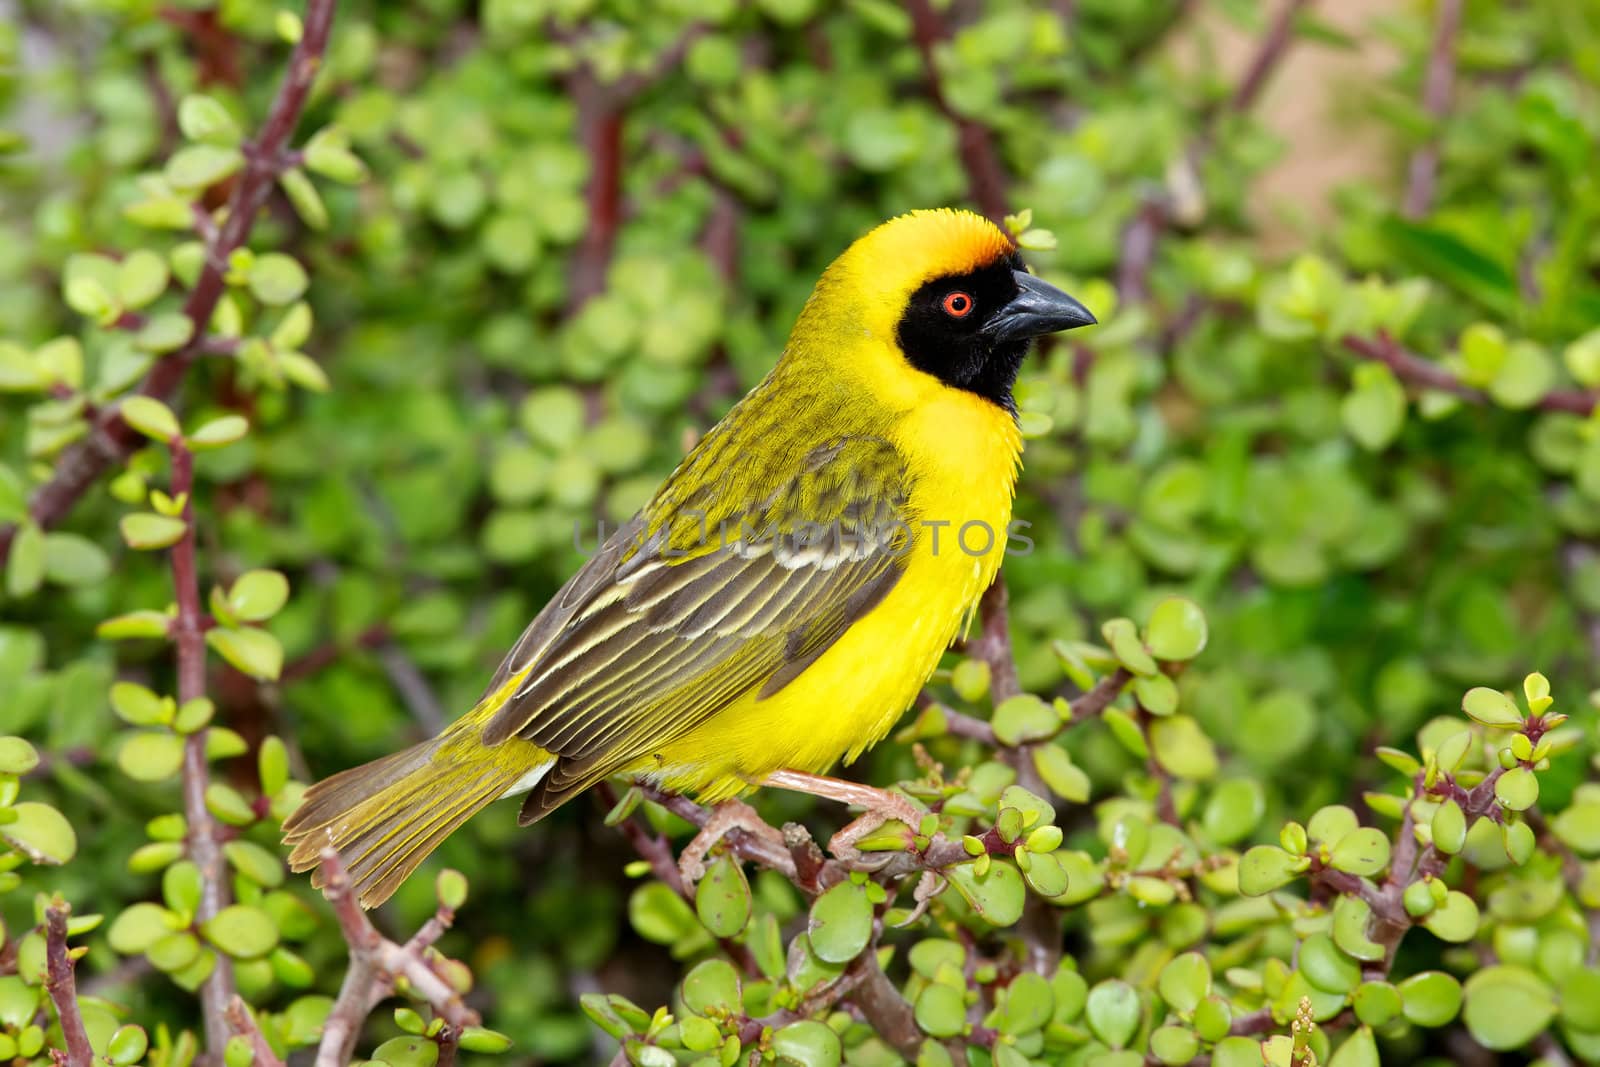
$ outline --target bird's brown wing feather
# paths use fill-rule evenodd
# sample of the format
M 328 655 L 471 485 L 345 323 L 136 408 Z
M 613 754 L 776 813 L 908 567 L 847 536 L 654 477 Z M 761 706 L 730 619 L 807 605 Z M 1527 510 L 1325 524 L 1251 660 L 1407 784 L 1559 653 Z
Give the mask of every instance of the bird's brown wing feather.
M 497 682 L 526 671 L 521 686 L 484 728 L 483 740 L 493 745 L 515 734 L 557 755 L 557 764 L 530 793 L 522 813 L 526 822 L 539 817 L 591 783 L 649 756 L 752 690 L 768 697 L 793 680 L 889 591 L 902 575 L 910 521 L 906 467 L 889 441 L 862 436 L 837 439 L 809 451 L 761 499 L 728 503 L 703 493 L 666 515 L 635 520 L 613 537 L 528 629 L 496 675 Z

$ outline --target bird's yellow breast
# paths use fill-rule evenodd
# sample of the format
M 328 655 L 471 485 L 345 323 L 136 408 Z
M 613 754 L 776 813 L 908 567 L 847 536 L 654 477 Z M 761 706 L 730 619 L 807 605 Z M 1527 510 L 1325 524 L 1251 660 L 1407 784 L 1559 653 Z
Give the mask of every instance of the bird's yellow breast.
M 914 516 L 914 542 L 906 556 L 906 572 L 886 597 L 790 684 L 764 700 L 750 693 L 636 770 L 657 776 L 668 788 L 694 791 L 708 803 L 734 795 L 780 768 L 819 773 L 843 758 L 850 759 L 884 736 L 906 709 L 998 571 L 1004 551 L 1021 444 L 1013 416 L 991 402 L 918 374 L 899 383 L 900 399 L 908 402 L 889 430 L 914 479 L 908 512 Z

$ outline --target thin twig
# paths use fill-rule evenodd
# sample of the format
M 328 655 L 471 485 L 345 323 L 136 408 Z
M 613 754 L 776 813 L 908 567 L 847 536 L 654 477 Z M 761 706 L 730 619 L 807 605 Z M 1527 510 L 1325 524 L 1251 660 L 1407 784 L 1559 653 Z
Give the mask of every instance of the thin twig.
M 1386 364 L 1401 381 L 1424 388 L 1448 393 L 1470 403 L 1485 405 L 1491 404 L 1491 398 L 1486 392 L 1463 382 L 1449 369 L 1408 351 L 1387 334 L 1381 334 L 1373 340 L 1352 335 L 1341 339 L 1345 348 L 1362 358 Z M 1547 392 L 1533 406 L 1541 411 L 1589 415 L 1600 402 L 1600 395 L 1589 391 L 1557 389 Z
M 67 925 L 71 910 L 69 905 L 58 897 L 47 906 L 45 915 L 46 937 L 46 989 L 55 1007 L 63 1036 L 63 1055 L 56 1060 L 65 1067 L 91 1067 L 94 1055 L 78 1003 L 73 961 L 67 942 Z
M 227 1010 L 226 1017 L 235 1034 L 245 1037 L 249 1042 L 254 1054 L 252 1067 L 283 1067 L 283 1060 L 274 1052 L 243 999 L 236 995 L 230 1002 Z
M 323 850 L 319 862 L 326 881 L 324 895 L 331 904 L 349 950 L 349 964 L 340 992 L 328 1017 L 316 1058 L 316 1067 L 342 1067 L 351 1061 L 362 1025 L 376 1005 L 394 992 L 396 979 L 404 979 L 417 997 L 429 1003 L 435 1014 L 457 1029 L 479 1025 L 480 1019 L 426 957 L 427 949 L 453 922 L 453 913 L 441 906 L 434 919 L 403 946 L 387 939 L 374 927 L 353 892 L 348 874 L 339 854 L 331 848 Z
M 1231 98 L 1230 105 L 1233 111 L 1242 113 L 1251 110 L 1272 74 L 1280 64 L 1293 39 L 1295 19 L 1312 4 L 1312 0 L 1285 0 L 1276 13 L 1267 32 Z
M 1125 304 L 1142 301 L 1150 294 L 1148 281 L 1161 235 L 1174 220 L 1172 206 L 1163 192 L 1154 192 L 1143 200 L 1138 210 L 1123 231 L 1118 258 L 1117 289 L 1120 301 Z M 1272 21 L 1229 99 L 1226 112 L 1241 114 L 1250 110 L 1256 103 L 1264 87 L 1285 58 L 1293 39 L 1294 21 L 1314 0 L 1283 0 Z M 1222 110 L 1214 110 L 1206 116 L 1198 132 L 1184 149 L 1187 167 L 1197 175 L 1211 151 Z
M 1462 16 L 1462 0 L 1437 0 L 1434 34 L 1424 84 L 1424 105 L 1436 126 L 1428 141 L 1414 152 L 1410 159 L 1403 211 L 1408 218 L 1416 219 L 1427 215 L 1433 207 L 1441 152 L 1441 126 L 1449 113 L 1455 75 L 1455 47 Z
M 183 535 L 171 548 L 170 561 L 177 611 L 171 631 L 176 653 L 177 695 L 180 705 L 206 697 L 206 617 L 202 609 L 196 560 L 193 455 L 180 440 L 170 444 L 172 469 L 171 496 L 184 502 L 181 517 L 186 526 Z M 206 748 L 207 730 L 199 730 L 183 739 L 182 790 L 186 823 L 188 856 L 200 871 L 202 891 L 195 919 L 203 925 L 230 903 L 225 863 L 217 838 L 216 825 L 205 802 L 210 778 Z M 226 1015 L 236 993 L 231 959 L 221 953 L 201 989 L 202 1012 L 208 1051 L 218 1055 L 232 1033 Z
M 204 266 L 182 309 L 194 327 L 191 342 L 158 360 L 136 392 L 166 401 L 177 391 L 190 364 L 203 352 L 207 326 L 226 288 L 223 275 L 228 255 L 244 244 L 282 169 L 284 148 L 296 125 L 326 51 L 336 0 L 307 0 L 302 36 L 292 52 L 287 71 L 265 123 L 256 139 L 245 146 L 246 161 L 228 204 L 227 218 L 207 247 Z M 50 528 L 67 516 L 85 492 L 109 466 L 121 462 L 145 441 L 110 407 L 93 420 L 85 437 L 62 453 L 50 481 L 33 493 L 28 513 L 39 526 Z M 6 561 L 17 527 L 10 525 L 0 529 L 0 565 Z

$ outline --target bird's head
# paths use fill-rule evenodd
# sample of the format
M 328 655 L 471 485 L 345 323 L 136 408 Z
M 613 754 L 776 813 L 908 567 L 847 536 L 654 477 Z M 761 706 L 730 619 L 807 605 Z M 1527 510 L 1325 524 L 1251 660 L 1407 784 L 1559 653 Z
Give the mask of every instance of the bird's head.
M 973 393 L 1013 411 L 1012 389 L 1021 362 L 1035 337 L 1097 322 L 1079 301 L 1029 273 L 1011 240 L 989 220 L 966 210 L 918 210 L 889 220 L 856 241 L 826 272 L 805 313 L 827 332 L 862 331 L 891 348 L 910 366 L 948 386 Z

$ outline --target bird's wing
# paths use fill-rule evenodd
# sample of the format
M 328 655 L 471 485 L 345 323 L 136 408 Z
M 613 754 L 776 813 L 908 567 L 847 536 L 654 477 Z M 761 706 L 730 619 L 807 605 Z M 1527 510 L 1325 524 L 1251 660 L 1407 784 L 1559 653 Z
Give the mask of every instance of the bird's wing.
M 890 590 L 902 575 L 911 533 L 907 511 L 909 480 L 902 457 L 882 437 L 837 438 L 802 455 L 759 499 L 726 502 L 713 482 L 675 502 L 665 515 L 647 511 L 612 538 L 529 628 L 496 677 L 503 684 L 520 675 L 516 690 L 485 726 L 482 739 L 489 745 L 519 735 L 560 757 L 529 797 L 523 819 L 535 819 L 576 792 L 674 740 L 753 689 L 767 697 L 794 679 Z

